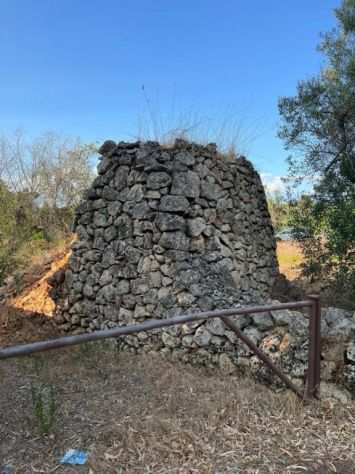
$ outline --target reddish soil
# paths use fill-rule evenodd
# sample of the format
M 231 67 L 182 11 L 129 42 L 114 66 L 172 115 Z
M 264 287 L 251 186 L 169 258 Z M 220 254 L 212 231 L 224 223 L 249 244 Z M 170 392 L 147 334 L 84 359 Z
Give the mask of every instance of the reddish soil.
M 13 289 L 9 288 L 10 297 L 8 297 L 5 304 L 0 304 L 0 347 L 4 347 L 13 345 L 23 343 L 52 338 L 60 335 L 59 329 L 51 319 L 55 308 L 54 303 L 50 296 L 50 287 L 48 280 L 59 270 L 65 266 L 70 255 L 69 251 L 62 251 L 52 255 L 41 264 L 37 263 L 24 274 L 23 281 L 23 289 L 16 296 L 11 296 Z
M 45 271 L 41 277 L 26 288 L 17 296 L 11 300 L 10 299 L 9 305 L 15 308 L 30 312 L 42 314 L 51 317 L 55 309 L 55 305 L 49 294 L 50 288 L 48 281 L 56 272 L 66 266 L 71 252 L 69 251 L 63 255 L 61 254 L 53 258 L 49 269 Z
M 5 347 L 18 344 L 25 343 L 52 338 L 60 335 L 58 328 L 51 319 L 46 316 L 33 312 L 21 310 L 10 306 L 0 305 L 0 347 Z

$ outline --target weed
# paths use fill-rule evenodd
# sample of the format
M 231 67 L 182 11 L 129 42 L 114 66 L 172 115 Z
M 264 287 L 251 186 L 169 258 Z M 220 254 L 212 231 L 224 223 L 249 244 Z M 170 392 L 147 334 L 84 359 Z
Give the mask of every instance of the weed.
M 41 434 L 44 435 L 48 434 L 51 430 L 54 424 L 55 420 L 56 407 L 55 396 L 55 391 L 53 386 L 48 384 L 40 383 L 42 384 L 33 384 L 32 382 L 31 387 L 32 401 L 34 413 Z
M 48 359 L 41 354 L 39 354 L 31 357 L 32 367 L 36 375 L 39 377 L 43 376 L 44 371 L 46 370 L 48 366 Z
M 125 466 L 118 465 L 120 466 L 116 467 L 116 473 L 119 474 L 125 474 L 126 470 L 124 467 Z
M 186 141 L 204 144 L 215 142 L 221 152 L 225 153 L 231 158 L 235 155 L 248 155 L 252 144 L 263 131 L 264 126 L 260 120 L 250 119 L 244 110 L 239 110 L 234 107 L 229 107 L 222 111 L 223 118 L 221 121 L 221 113 L 211 109 L 208 115 L 202 114 L 197 110 L 190 108 L 185 110 L 177 106 L 177 97 L 173 96 L 170 105 L 168 99 L 163 108 L 158 94 L 150 94 L 143 84 L 142 89 L 143 109 L 138 118 L 137 130 L 135 138 L 143 141 L 148 140 L 155 140 L 167 147 L 172 146 L 176 139 L 182 139 Z

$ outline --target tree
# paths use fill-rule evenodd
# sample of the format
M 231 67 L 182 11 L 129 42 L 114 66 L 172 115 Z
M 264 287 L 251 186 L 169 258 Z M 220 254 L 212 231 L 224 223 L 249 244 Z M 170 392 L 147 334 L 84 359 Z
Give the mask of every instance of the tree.
M 307 177 L 311 177 L 314 185 L 308 207 L 295 208 L 294 217 L 298 224 L 308 229 L 317 249 L 322 248 L 319 271 L 327 270 L 333 274 L 345 271 L 352 274 L 354 268 L 355 228 L 355 0 L 343 0 L 341 6 L 335 10 L 338 26 L 332 31 L 323 35 L 319 50 L 325 55 L 326 65 L 316 77 L 299 82 L 295 97 L 284 97 L 279 100 L 279 110 L 282 120 L 279 135 L 284 141 L 286 148 L 294 152 L 289 158 L 289 176 L 297 185 Z
M 46 218 L 45 226 L 56 223 L 63 227 L 71 218 L 73 209 L 78 204 L 83 193 L 88 187 L 94 176 L 93 166 L 90 159 L 95 150 L 95 146 L 82 144 L 78 139 L 63 138 L 52 132 L 47 133 L 29 143 L 22 132 L 18 131 L 11 137 L 0 137 L 0 178 L 6 183 L 10 190 L 16 193 L 18 197 L 22 197 L 22 201 L 27 198 L 27 207 L 35 203 L 37 209 L 41 209 L 40 215 Z
M 306 81 L 301 81 L 298 85 L 298 94 L 294 97 L 281 98 L 279 102 L 279 108 L 283 121 L 279 134 L 285 142 L 287 148 L 291 148 L 301 153 L 301 158 L 290 157 L 291 170 L 297 175 L 306 173 L 315 174 L 323 181 L 331 178 L 349 185 L 355 183 L 355 154 L 354 150 L 355 130 L 355 0 L 345 0 L 340 8 L 335 11 L 339 22 L 338 28 L 327 34 L 323 35 L 323 40 L 319 48 L 328 58 L 328 67 L 322 70 L 318 76 Z
M 8 270 L 16 268 L 18 261 L 25 263 L 32 253 L 45 247 L 48 242 L 59 240 L 69 234 L 74 211 L 83 193 L 89 186 L 94 176 L 94 172 L 91 157 L 95 150 L 93 145 L 83 145 L 80 141 L 61 137 L 53 133 L 47 133 L 32 141 L 26 140 L 23 132 L 17 132 L 11 136 L 0 136 L 0 285 Z
M 284 228 L 288 226 L 289 216 L 289 204 L 280 191 L 273 192 L 267 192 L 267 196 L 268 206 L 271 218 L 275 232 L 279 232 Z
M 25 191 L 36 194 L 42 203 L 54 208 L 69 207 L 77 205 L 83 192 L 89 186 L 94 174 L 90 159 L 91 155 L 95 152 L 95 146 L 83 144 L 78 139 L 63 138 L 51 131 L 30 142 L 26 141 L 22 132 L 18 131 L 11 137 L 0 137 L 0 178 L 7 182 L 9 187 L 14 191 Z

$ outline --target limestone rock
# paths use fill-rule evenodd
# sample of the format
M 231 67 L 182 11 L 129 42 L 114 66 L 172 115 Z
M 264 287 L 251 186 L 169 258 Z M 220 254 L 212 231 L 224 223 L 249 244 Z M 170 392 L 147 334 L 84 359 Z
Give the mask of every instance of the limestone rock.
M 289 310 L 276 310 L 270 312 L 275 322 L 275 326 L 286 326 L 291 324 L 293 317 L 293 313 Z
M 131 237 L 132 233 L 132 223 L 128 216 L 123 215 L 118 217 L 115 221 L 115 225 L 117 229 L 117 237 L 120 239 L 127 239 Z
M 112 140 L 106 140 L 101 146 L 98 150 L 98 153 L 101 155 L 106 155 L 111 152 L 116 148 L 116 143 Z
M 354 398 L 355 396 L 355 365 L 346 365 L 344 369 L 344 373 L 345 385 L 350 391 L 350 392 Z
M 130 291 L 130 282 L 127 280 L 120 280 L 117 285 L 117 294 L 120 295 L 128 294 Z
M 96 227 L 106 227 L 109 225 L 109 221 L 108 217 L 104 214 L 98 211 L 94 213 L 94 217 L 93 222 Z
M 200 179 L 197 173 L 192 171 L 188 171 L 186 172 L 178 172 L 174 174 L 173 179 L 171 191 L 172 195 L 180 195 L 192 198 L 198 198 L 200 193 Z
M 188 248 L 189 242 L 187 235 L 180 231 L 175 231 L 177 232 L 163 232 L 159 241 L 159 245 L 164 248 L 168 249 L 179 250 L 185 250 Z
M 351 395 L 350 394 L 347 390 L 343 389 L 340 388 L 340 387 L 333 383 L 321 382 L 320 386 L 320 390 L 321 398 L 324 399 L 328 399 L 328 398 L 336 400 L 344 404 L 348 403 L 351 399 Z
M 209 200 L 214 200 L 216 201 L 221 197 L 222 193 L 222 188 L 216 183 L 212 181 L 203 181 L 201 184 L 201 196 Z
M 194 338 L 193 338 L 197 345 L 201 347 L 205 347 L 208 346 L 212 336 L 210 332 L 204 327 L 200 326 L 196 331 Z
M 225 327 L 223 321 L 219 318 L 212 318 L 214 319 L 209 319 L 206 323 L 206 327 L 211 334 L 219 336 L 223 336 L 225 333 Z
M 168 196 L 163 196 L 161 200 L 160 209 L 161 212 L 182 213 L 187 213 L 189 209 L 189 203 L 187 199 L 183 196 L 174 196 L 166 195 Z
M 355 322 L 350 319 L 341 319 L 343 320 L 338 320 L 332 324 L 328 332 L 328 336 L 332 336 L 355 337 Z
M 352 316 L 351 311 L 347 311 L 339 308 L 329 307 L 325 308 L 322 312 L 322 318 L 324 318 L 329 326 L 332 327 L 336 326 L 339 322 L 346 320 L 350 320 L 351 322 Z
M 224 374 L 228 375 L 232 374 L 237 371 L 236 370 L 236 366 L 233 362 L 231 358 L 231 357 L 224 353 L 222 353 L 219 357 L 219 366 Z
M 175 337 L 164 331 L 163 333 L 162 331 L 162 338 L 164 345 L 170 348 L 175 348 L 179 346 L 180 345 L 179 340 L 177 337 Z
M 196 342 L 195 344 L 194 339 L 192 335 L 187 335 L 182 338 L 182 344 L 183 346 L 188 348 L 192 348 L 196 347 Z
M 194 155 L 188 152 L 184 151 L 185 152 L 181 152 L 176 155 L 175 159 L 177 163 L 187 166 L 193 166 L 195 163 L 195 159 Z
M 168 231 L 179 230 L 183 231 L 186 227 L 185 220 L 184 218 L 178 215 L 174 214 L 163 213 L 159 213 L 156 218 L 155 223 L 159 230 L 163 232 Z
M 156 172 L 154 173 L 150 173 L 147 180 L 147 188 L 154 190 L 158 190 L 167 186 L 171 183 L 171 178 L 169 174 L 165 172 Z
M 199 237 L 206 228 L 206 224 L 204 219 L 200 217 L 197 217 L 199 218 L 189 220 L 188 223 L 188 234 L 192 237 Z
M 122 322 L 127 325 L 133 323 L 133 313 L 132 311 L 122 307 L 121 309 L 120 307 L 118 318 L 120 322 Z
M 258 313 L 250 316 L 253 318 L 253 322 L 258 329 L 262 331 L 265 331 L 270 329 L 273 328 L 274 324 L 273 320 L 271 316 L 268 312 L 264 312 L 266 313 Z
M 109 215 L 113 217 L 117 217 L 120 213 L 122 208 L 122 206 L 121 202 L 117 201 L 113 201 L 115 202 L 110 202 L 107 207 L 107 211 Z

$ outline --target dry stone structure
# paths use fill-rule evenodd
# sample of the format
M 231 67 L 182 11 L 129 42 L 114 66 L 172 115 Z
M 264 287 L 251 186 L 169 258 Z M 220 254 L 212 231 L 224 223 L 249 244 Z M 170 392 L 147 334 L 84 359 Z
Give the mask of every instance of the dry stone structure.
M 249 161 L 242 157 L 237 159 L 219 154 L 214 144 L 202 146 L 179 140 L 171 147 L 162 147 L 157 142 L 118 143 L 106 141 L 100 149 L 102 158 L 98 168 L 98 175 L 77 211 L 74 229 L 78 237 L 65 277 L 64 290 L 58 303 L 57 320 L 65 329 L 78 332 L 95 330 L 152 318 L 167 318 L 180 312 L 203 310 L 262 301 L 269 296 L 277 270 L 274 235 L 260 178 Z M 197 342 L 214 337 L 205 329 L 200 328 L 188 335 Z
M 162 147 L 157 142 L 118 143 L 106 141 L 100 150 L 102 156 L 98 169 L 98 175 L 77 211 L 74 228 L 78 238 L 73 246 L 68 268 L 57 279 L 53 292 L 57 305 L 55 320 L 66 331 L 78 333 L 136 323 L 151 318 L 168 318 L 181 313 L 269 302 L 272 285 L 278 272 L 273 231 L 260 178 L 249 161 L 242 157 L 236 159 L 219 154 L 214 144 L 203 146 L 179 140 L 171 147 Z M 134 351 L 160 351 L 180 360 L 212 366 L 218 365 L 228 374 L 238 367 L 248 367 L 258 378 L 274 383 L 275 379 L 253 354 L 217 319 L 126 337 L 121 342 Z M 283 311 L 234 318 L 237 325 L 261 348 L 296 381 L 303 383 L 308 357 L 308 316 L 299 312 Z M 341 379 L 351 392 L 355 392 L 355 358 L 354 353 L 355 317 L 345 311 L 330 308 L 323 313 L 322 330 L 323 341 L 322 379 L 331 384 Z M 329 385 L 328 390 L 337 390 L 335 385 Z

